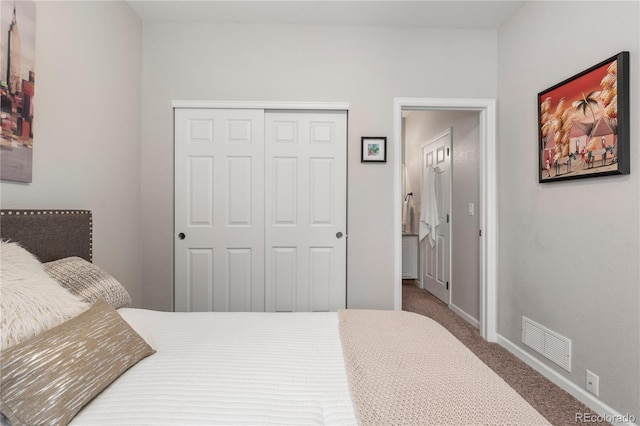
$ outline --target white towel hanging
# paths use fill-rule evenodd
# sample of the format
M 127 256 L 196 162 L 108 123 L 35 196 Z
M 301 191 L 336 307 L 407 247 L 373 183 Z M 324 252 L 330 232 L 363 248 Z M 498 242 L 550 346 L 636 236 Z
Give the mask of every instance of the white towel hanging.
M 406 197 L 403 203 L 403 211 L 402 220 L 403 230 L 405 230 L 406 232 L 406 227 L 408 223 L 408 215 L 409 203 L 409 199 L 407 198 Z
M 435 168 L 430 167 L 424 170 L 424 178 L 421 196 L 420 221 L 419 226 L 419 238 L 421 242 L 427 235 L 432 248 L 435 246 L 435 230 L 439 223 L 438 218 L 436 183 L 436 173 Z
M 403 204 L 402 218 L 403 232 L 411 232 L 411 226 L 413 210 L 413 194 L 409 192 L 405 197 Z

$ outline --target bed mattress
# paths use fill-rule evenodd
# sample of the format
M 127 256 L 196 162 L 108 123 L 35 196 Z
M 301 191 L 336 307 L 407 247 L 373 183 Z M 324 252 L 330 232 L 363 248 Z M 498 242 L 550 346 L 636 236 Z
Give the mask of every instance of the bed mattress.
M 337 424 L 342 425 L 357 424 L 348 386 L 338 329 L 338 313 L 171 313 L 123 308 L 118 313 L 158 352 L 138 363 L 114 382 L 80 412 L 70 424 L 74 426 L 124 425 L 132 424 L 177 425 L 228 424 Z

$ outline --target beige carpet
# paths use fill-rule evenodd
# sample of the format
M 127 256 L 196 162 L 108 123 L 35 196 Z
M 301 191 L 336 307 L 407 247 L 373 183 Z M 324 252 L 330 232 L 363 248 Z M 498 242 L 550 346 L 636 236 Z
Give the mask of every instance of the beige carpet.
M 414 281 L 403 281 L 403 310 L 424 315 L 433 319 L 441 324 L 446 328 L 510 385 L 551 423 L 555 425 L 568 425 L 583 424 L 596 425 L 609 423 L 586 423 L 576 422 L 576 413 L 591 413 L 595 417 L 595 413 L 570 395 L 497 344 L 488 342 L 481 338 L 477 330 L 453 312 L 443 303 L 429 293 L 417 287 Z

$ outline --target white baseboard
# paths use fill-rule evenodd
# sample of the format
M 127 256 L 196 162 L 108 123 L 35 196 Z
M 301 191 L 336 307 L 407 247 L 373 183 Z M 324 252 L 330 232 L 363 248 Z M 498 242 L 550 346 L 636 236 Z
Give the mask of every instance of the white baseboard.
M 449 304 L 449 308 L 458 315 L 477 329 L 479 329 L 479 321 L 475 319 L 454 304 Z
M 624 415 L 618 412 L 591 394 L 546 365 L 509 340 L 498 334 L 497 337 L 497 343 L 506 349 L 525 363 L 594 411 L 599 415 L 603 417 L 605 421 L 618 425 L 637 426 L 636 419 L 629 419 L 629 415 Z

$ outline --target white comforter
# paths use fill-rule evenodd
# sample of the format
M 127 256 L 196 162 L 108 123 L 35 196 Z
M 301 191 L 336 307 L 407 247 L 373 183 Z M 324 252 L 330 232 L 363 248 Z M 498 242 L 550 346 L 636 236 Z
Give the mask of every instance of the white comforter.
M 137 364 L 115 381 L 73 419 L 71 426 L 128 425 L 280 424 L 336 424 L 345 425 L 357 423 L 348 386 L 338 330 L 338 317 L 336 313 L 170 313 L 133 309 L 119 309 L 120 315 L 158 352 Z

